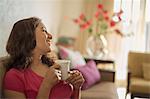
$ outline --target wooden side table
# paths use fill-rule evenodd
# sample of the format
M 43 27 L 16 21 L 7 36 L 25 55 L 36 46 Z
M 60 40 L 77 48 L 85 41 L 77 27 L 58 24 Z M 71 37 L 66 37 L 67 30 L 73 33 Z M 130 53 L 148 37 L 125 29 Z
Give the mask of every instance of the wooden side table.
M 110 59 L 103 59 L 91 58 L 92 57 L 88 58 L 90 57 L 85 57 L 86 62 L 90 60 L 94 60 L 96 63 L 99 69 L 100 68 L 101 70 L 102 66 L 101 68 L 100 64 L 106 65 L 111 64 L 112 66 L 112 68 L 110 69 L 115 70 L 115 61 Z M 105 68 L 104 66 L 103 68 Z M 106 66 L 106 68 L 107 68 L 107 67 Z
M 99 69 L 100 73 L 101 73 L 101 77 L 103 78 L 100 78 L 104 81 L 110 81 L 115 82 L 115 72 L 116 74 L 115 70 L 109 70 L 103 69 Z

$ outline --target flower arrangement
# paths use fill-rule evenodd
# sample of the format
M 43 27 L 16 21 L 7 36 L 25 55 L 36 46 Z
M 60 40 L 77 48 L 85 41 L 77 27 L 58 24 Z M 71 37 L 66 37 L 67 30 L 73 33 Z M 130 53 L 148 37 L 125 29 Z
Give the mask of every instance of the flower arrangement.
M 79 25 L 81 33 L 82 32 L 85 30 L 89 30 L 88 31 L 91 35 L 100 36 L 102 34 L 110 33 L 114 32 L 120 35 L 120 36 L 124 36 L 119 29 L 116 28 L 116 26 L 120 21 L 121 23 L 121 14 L 123 13 L 122 9 L 120 12 L 116 13 L 114 13 L 112 17 L 109 17 L 109 12 L 106 10 L 104 8 L 102 4 L 98 4 L 97 6 L 97 10 L 96 11 L 92 17 L 91 19 L 86 19 L 88 18 L 84 15 L 86 14 L 81 13 L 79 17 L 74 19 L 73 20 L 74 23 L 78 25 Z M 95 28 L 95 32 L 94 30 Z

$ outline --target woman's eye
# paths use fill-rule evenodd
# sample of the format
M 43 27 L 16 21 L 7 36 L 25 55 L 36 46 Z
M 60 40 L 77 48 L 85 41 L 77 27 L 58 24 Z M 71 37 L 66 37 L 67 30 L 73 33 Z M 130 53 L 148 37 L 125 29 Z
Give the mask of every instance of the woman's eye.
M 43 30 L 43 32 L 47 33 L 47 30 Z

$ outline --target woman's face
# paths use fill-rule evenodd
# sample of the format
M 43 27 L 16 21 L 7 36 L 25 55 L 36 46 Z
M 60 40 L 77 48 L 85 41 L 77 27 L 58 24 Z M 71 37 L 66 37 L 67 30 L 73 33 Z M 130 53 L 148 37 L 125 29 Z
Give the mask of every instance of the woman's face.
M 44 54 L 51 51 L 50 47 L 51 43 L 52 35 L 48 33 L 43 23 L 40 23 L 37 27 L 35 31 L 36 39 L 36 49 L 37 49 L 42 53 L 40 54 Z

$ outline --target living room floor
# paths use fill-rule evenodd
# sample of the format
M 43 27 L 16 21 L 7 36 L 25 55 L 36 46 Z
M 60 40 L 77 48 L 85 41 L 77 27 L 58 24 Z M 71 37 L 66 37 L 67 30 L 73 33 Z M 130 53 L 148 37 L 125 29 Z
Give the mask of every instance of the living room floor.
M 118 92 L 119 99 L 125 99 L 126 92 L 126 88 L 124 87 L 118 87 L 117 90 L 117 94 Z M 131 99 L 130 94 L 128 94 L 126 98 L 127 99 Z M 136 99 L 149 99 L 147 98 L 133 98 Z
M 127 95 L 127 96 L 126 95 L 126 91 L 127 81 L 125 80 L 116 80 L 115 82 L 117 86 L 117 91 L 119 98 L 119 99 L 127 99 L 131 99 L 130 93 L 128 94 Z M 149 99 L 147 98 L 133 98 L 136 99 Z M 126 98 L 125 97 L 125 96 L 127 97 Z

